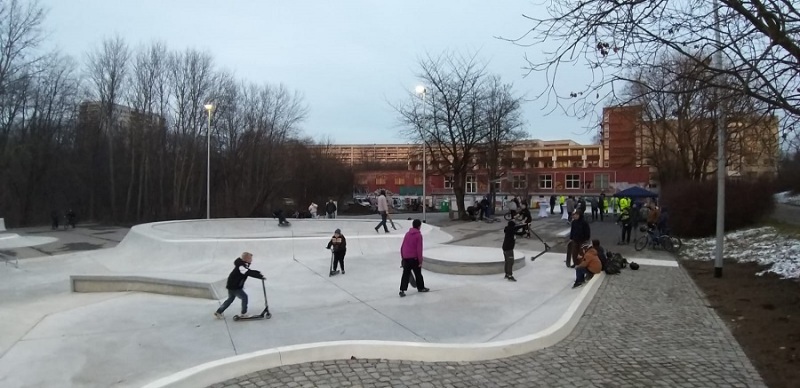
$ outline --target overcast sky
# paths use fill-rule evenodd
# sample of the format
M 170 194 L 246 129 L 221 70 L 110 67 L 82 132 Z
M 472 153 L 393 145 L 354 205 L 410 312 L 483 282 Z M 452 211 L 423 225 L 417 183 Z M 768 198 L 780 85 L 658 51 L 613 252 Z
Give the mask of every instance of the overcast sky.
M 88 50 L 98 46 L 104 37 L 121 36 L 133 47 L 160 39 L 172 49 L 194 48 L 211 52 L 218 67 L 232 70 L 241 78 L 257 82 L 281 83 L 302 92 L 311 111 L 303 126 L 304 133 L 318 139 L 329 136 L 337 143 L 405 143 L 398 135 L 398 118 L 389 104 L 402 101 L 417 83 L 417 59 L 427 53 L 438 54 L 444 51 L 479 52 L 481 58 L 489 63 L 488 70 L 513 83 L 519 93 L 534 97 L 545 84 L 544 75 L 536 73 L 524 78 L 525 55 L 541 59 L 542 48 L 523 48 L 494 37 L 519 37 L 532 25 L 521 16 L 543 12 L 537 1 L 513 0 L 283 0 L 39 0 L 47 10 L 46 27 L 50 35 L 46 43 L 83 61 Z M 557 112 L 545 117 L 544 102 L 532 101 L 523 106 L 526 127 L 532 138 L 551 139 L 569 138 L 587 143 L 593 134 L 585 132 L 590 120 L 580 121 Z M 582 88 L 579 80 L 589 79 L 588 71 L 581 68 L 567 68 L 571 73 L 563 86 L 569 88 L 568 82 L 575 82 L 574 90 Z

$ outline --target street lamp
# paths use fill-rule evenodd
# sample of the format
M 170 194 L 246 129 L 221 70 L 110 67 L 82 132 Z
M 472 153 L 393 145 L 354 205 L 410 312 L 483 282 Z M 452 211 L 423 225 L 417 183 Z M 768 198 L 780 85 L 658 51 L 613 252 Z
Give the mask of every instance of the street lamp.
M 206 200 L 207 204 L 207 219 L 210 219 L 210 145 L 211 137 L 210 139 L 211 129 L 211 115 L 215 105 L 208 103 L 203 106 L 208 113 L 207 139 L 207 196 Z
M 423 222 L 426 223 L 426 204 L 427 200 L 426 193 L 426 174 L 427 168 L 426 147 L 425 138 L 423 132 L 422 140 L 423 151 L 422 155 L 423 161 L 423 174 L 422 193 L 423 199 L 422 203 L 423 207 Z M 422 100 L 423 118 L 425 111 L 425 100 L 427 91 L 424 85 L 419 85 L 414 88 L 416 93 L 421 96 Z M 422 124 L 420 124 L 420 131 L 423 131 Z

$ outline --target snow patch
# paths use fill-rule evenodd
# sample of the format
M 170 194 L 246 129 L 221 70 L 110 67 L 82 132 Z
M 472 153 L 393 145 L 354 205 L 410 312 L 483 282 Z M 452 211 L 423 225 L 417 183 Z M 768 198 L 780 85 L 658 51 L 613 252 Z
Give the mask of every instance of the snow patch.
M 729 233 L 725 236 L 724 257 L 739 262 L 753 262 L 770 267 L 756 274 L 760 276 L 766 273 L 774 273 L 785 279 L 793 279 L 800 278 L 800 239 L 780 234 L 774 227 L 759 227 L 741 230 Z M 687 240 L 683 241 L 683 247 L 680 253 L 682 259 L 708 261 L 714 259 L 715 246 L 716 238 L 704 238 Z
M 774 195 L 774 200 L 778 203 L 786 204 L 796 206 L 800 206 L 800 194 L 792 194 L 790 191 L 781 192 Z

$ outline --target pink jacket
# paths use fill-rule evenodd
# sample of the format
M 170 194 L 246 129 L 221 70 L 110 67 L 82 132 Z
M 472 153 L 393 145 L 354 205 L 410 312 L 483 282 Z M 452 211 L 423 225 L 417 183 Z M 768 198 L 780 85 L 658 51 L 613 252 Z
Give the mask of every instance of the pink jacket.
M 423 260 L 423 239 L 420 230 L 412 227 L 408 231 L 405 235 L 400 250 L 401 258 L 406 259 L 410 259 L 417 258 L 421 265 Z

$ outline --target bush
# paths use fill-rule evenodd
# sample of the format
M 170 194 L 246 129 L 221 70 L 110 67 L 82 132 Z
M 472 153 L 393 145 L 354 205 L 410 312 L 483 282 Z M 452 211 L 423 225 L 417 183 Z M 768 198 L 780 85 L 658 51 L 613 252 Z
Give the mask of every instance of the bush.
M 706 237 L 714 235 L 716 231 L 717 183 L 715 179 L 710 181 L 673 183 L 663 189 L 660 202 L 663 207 L 667 207 L 669 212 L 669 226 L 671 233 L 681 237 Z M 730 181 L 726 182 L 725 218 L 725 230 L 730 231 L 757 224 L 762 218 L 771 214 L 774 209 L 773 184 L 767 180 L 751 182 L 738 182 Z

